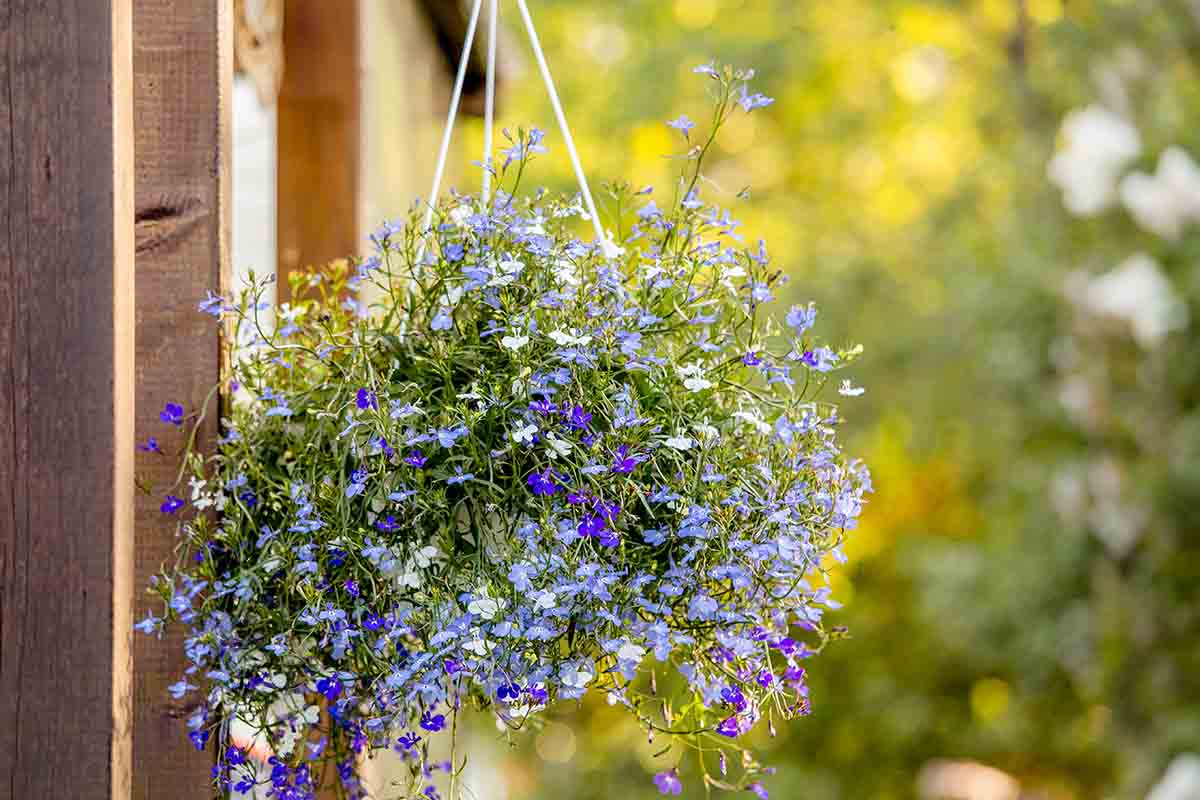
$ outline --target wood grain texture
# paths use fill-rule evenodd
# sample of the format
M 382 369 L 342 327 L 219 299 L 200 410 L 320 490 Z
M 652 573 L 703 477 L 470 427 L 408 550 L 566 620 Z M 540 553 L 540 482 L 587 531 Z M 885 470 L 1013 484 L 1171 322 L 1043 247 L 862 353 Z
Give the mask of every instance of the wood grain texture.
M 15 798 L 70 797 L 87 798 L 127 797 L 129 768 L 128 625 L 130 618 L 132 395 L 132 188 L 129 137 L 129 0 L 6 0 L 0 4 L 0 264 L 0 686 L 0 796 Z
M 155 434 L 169 455 L 183 444 L 183 431 L 160 423 L 158 413 L 166 402 L 178 402 L 190 412 L 198 411 L 220 374 L 218 332 L 213 318 L 196 310 L 207 289 L 222 289 L 228 260 L 229 150 L 228 102 L 232 77 L 232 0 L 134 0 L 133 49 L 135 92 L 137 340 L 136 420 L 139 440 Z M 165 688 L 181 677 L 186 664 L 179 629 L 158 640 L 139 634 L 134 641 L 134 756 L 133 799 L 186 800 L 208 798 L 212 752 L 198 753 L 189 743 L 184 719 L 195 703 L 195 696 L 174 702 Z M 157 602 L 141 593 L 150 577 L 173 559 L 174 531 L 158 509 L 175 476 L 177 462 L 172 458 L 138 453 L 138 475 L 155 488 L 152 495 L 138 497 L 136 509 L 136 611 L 139 619 Z M 201 427 L 197 445 L 210 453 L 217 432 L 215 404 Z M 173 492 L 187 498 L 186 486 Z
M 291 298 L 286 277 L 294 271 L 354 254 L 361 249 L 359 211 L 360 187 L 360 91 L 359 2 L 352 0 L 331 3 L 324 0 L 286 0 L 284 18 L 284 74 L 278 101 L 277 132 L 278 161 L 277 184 L 278 300 L 283 303 Z

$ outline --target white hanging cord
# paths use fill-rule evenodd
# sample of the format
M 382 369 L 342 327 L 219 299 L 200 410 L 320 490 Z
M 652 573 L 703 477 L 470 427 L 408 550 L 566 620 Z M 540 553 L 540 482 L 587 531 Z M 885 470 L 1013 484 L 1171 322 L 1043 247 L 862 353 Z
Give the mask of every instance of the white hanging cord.
M 497 35 L 499 12 L 499 0 L 490 0 L 490 12 L 487 49 L 485 105 L 483 171 L 481 196 L 483 208 L 487 207 L 490 200 L 493 158 L 492 157 L 495 98 Z
M 426 247 L 425 237 L 430 228 L 435 209 L 448 154 L 449 145 L 459 105 L 478 20 L 483 0 L 474 0 L 473 6 L 466 33 L 453 89 L 449 110 L 442 137 L 431 189 L 426 201 L 427 208 L 420 234 L 422 240 L 417 256 L 417 264 L 421 262 L 424 256 Z
M 599 243 L 607 255 L 614 246 L 609 240 L 603 229 L 581 164 L 539 40 L 525 0 L 517 0 L 527 33 L 563 137 L 588 211 Z

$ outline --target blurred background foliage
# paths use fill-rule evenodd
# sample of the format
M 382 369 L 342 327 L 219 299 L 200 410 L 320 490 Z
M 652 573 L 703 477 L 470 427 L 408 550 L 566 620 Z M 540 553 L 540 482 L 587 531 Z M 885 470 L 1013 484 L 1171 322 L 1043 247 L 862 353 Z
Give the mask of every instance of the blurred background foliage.
M 1069 213 L 1046 168 L 1056 152 L 1077 147 L 1080 190 L 1115 193 L 1116 179 L 1137 169 L 1150 174 L 1167 146 L 1200 153 L 1200 9 L 1185 0 L 973 0 L 969 2 L 736 0 L 540 0 L 533 9 L 589 174 L 667 189 L 678 168 L 679 135 L 662 123 L 682 113 L 703 120 L 706 82 L 690 69 L 711 59 L 758 69 L 755 88 L 778 99 L 769 110 L 734 117 L 709 168 L 705 197 L 732 207 L 750 244 L 762 237 L 791 280 L 787 302 L 818 301 L 824 335 L 867 347 L 854 377 L 868 392 L 845 410 L 854 447 L 873 466 L 877 492 L 834 585 L 852 636 L 810 663 L 814 714 L 759 742 L 780 772 L 769 786 L 774 798 L 954 798 L 986 800 L 1144 797 L 1176 755 L 1200 749 L 1200 341 L 1200 229 L 1184 195 L 1181 231 L 1165 236 L 1110 196 L 1085 215 Z M 652 797 L 649 773 L 672 764 L 619 714 L 588 706 L 563 712 L 511 754 L 496 752 L 510 798 Z M 553 189 L 573 190 L 569 164 L 523 41 L 511 27 L 503 123 L 542 126 L 551 132 L 536 177 Z M 1106 177 L 1104 130 L 1094 136 L 1095 164 L 1062 123 L 1072 109 L 1104 107 L 1134 128 L 1140 146 Z M 1135 271 L 1104 284 L 1101 278 L 1137 252 L 1151 258 L 1154 274 Z M 482 136 L 473 130 L 467 152 L 477 153 Z M 704 792 L 692 779 L 684 796 Z

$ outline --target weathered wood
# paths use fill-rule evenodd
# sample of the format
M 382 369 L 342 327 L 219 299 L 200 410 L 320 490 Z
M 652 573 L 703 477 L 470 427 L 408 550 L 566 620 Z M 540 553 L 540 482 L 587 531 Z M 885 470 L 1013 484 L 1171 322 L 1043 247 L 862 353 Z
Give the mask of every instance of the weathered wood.
M 0 230 L 0 686 L 0 790 L 4 797 L 128 798 L 130 775 L 129 647 L 132 634 L 133 444 L 133 207 L 129 0 L 5 0 L 0 10 Z
M 232 77 L 232 0 L 134 0 L 134 33 L 137 271 L 137 344 L 136 417 L 139 440 L 155 434 L 168 454 L 176 453 L 184 440 L 182 431 L 163 424 L 157 417 L 165 402 L 179 402 L 189 411 L 198 410 L 219 378 L 220 358 L 215 321 L 195 308 L 208 289 L 217 290 L 227 285 L 230 190 L 228 155 L 230 151 L 229 101 Z M 186 668 L 179 629 L 158 640 L 140 634 L 135 638 L 134 796 L 135 800 L 208 798 L 213 743 L 206 754 L 197 752 L 186 739 L 185 719 L 196 696 L 173 702 L 166 689 Z M 157 602 L 141 593 L 150 577 L 173 559 L 174 534 L 158 508 L 175 475 L 177 463 L 174 458 L 138 453 L 138 473 L 155 491 L 138 497 L 136 511 L 136 607 L 139 618 Z M 214 401 L 198 437 L 199 446 L 210 453 L 217 428 Z M 187 497 L 186 485 L 173 492 Z
M 286 0 L 284 18 L 284 74 L 278 101 L 277 132 L 278 160 L 277 194 L 278 300 L 289 300 L 287 275 L 313 264 L 320 264 L 355 253 L 360 247 L 360 109 L 359 0 L 331 3 L 326 0 Z

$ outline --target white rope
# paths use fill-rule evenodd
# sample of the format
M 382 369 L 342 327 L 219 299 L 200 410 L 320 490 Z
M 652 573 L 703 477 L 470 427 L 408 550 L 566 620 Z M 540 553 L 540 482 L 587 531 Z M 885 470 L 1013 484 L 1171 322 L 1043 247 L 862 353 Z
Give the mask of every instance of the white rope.
M 517 0 L 518 7 L 563 138 L 598 242 L 607 256 L 615 255 L 616 246 L 605 233 L 581 163 L 538 36 L 525 0 Z M 423 260 L 427 244 L 426 237 L 430 231 L 448 155 L 449 146 L 461 99 L 461 95 L 483 0 L 474 0 L 461 54 L 430 193 L 426 201 L 427 206 L 420 235 L 422 240 L 417 255 L 417 264 Z M 496 53 L 496 45 L 499 11 L 499 0 L 490 0 L 490 11 L 486 75 L 484 151 L 484 171 L 481 196 L 484 206 L 489 202 L 491 189 L 492 131 L 494 124 Z
M 589 214 L 598 240 L 607 255 L 614 247 L 605 234 L 577 152 L 537 34 L 525 0 L 517 0 L 527 33 L 563 137 Z
M 466 32 L 440 148 L 430 192 L 426 202 L 427 206 L 422 227 L 420 233 L 422 240 L 417 256 L 417 264 L 421 262 L 424 256 L 426 247 L 425 237 L 430 229 L 446 164 L 451 137 L 459 105 L 478 20 L 483 0 L 475 0 Z
M 483 172 L 481 198 L 484 209 L 489 205 L 492 174 L 492 157 L 495 99 L 497 36 L 499 13 L 499 0 L 490 0 L 490 13 L 487 50 L 484 137 Z

